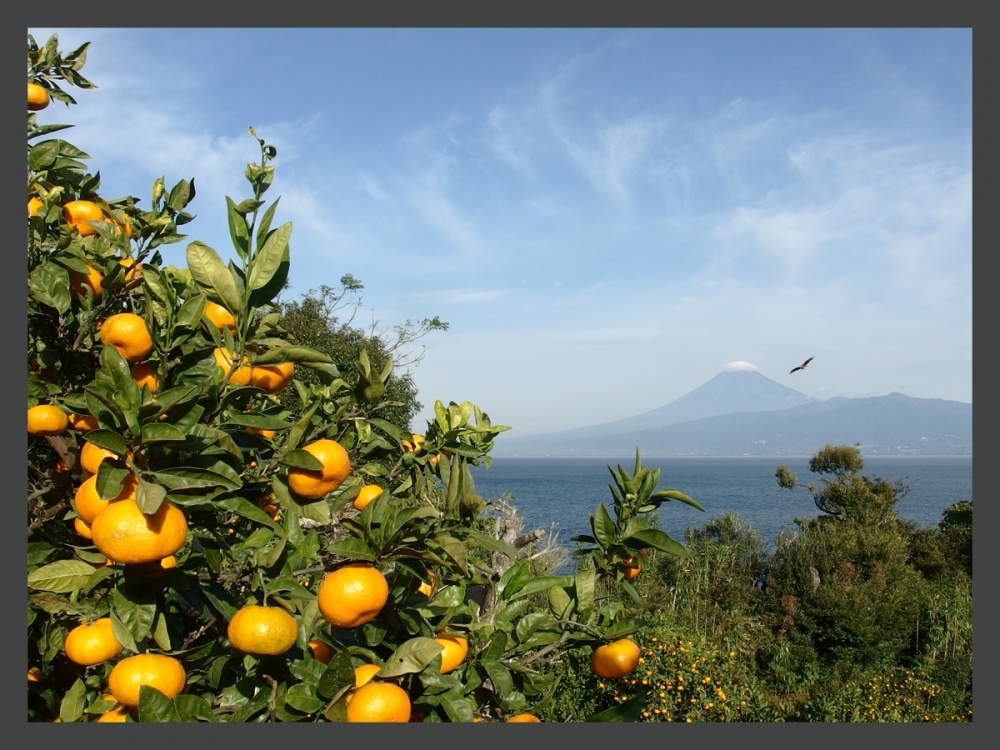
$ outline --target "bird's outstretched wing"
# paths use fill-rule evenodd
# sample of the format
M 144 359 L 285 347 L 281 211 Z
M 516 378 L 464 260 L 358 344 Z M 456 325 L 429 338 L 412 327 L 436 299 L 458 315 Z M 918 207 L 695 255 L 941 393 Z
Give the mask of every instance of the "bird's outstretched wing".
M 799 370 L 805 369 L 808 365 L 815 357 L 810 357 L 805 360 L 802 364 L 792 369 L 789 374 L 791 374 Z

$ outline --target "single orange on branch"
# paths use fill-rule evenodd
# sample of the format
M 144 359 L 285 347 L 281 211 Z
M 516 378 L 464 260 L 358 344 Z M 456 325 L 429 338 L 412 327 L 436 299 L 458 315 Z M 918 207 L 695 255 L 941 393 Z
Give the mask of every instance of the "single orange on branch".
M 298 631 L 298 624 L 295 618 L 282 608 L 256 605 L 247 605 L 238 611 L 229 622 L 227 635 L 233 647 L 246 653 L 258 655 L 280 655 L 289 650 L 295 643 Z
M 252 367 L 250 377 L 250 385 L 260 388 L 270 394 L 278 393 L 290 383 L 294 374 L 294 364 L 289 362 L 273 365 L 256 365 Z
M 126 706 L 138 706 L 141 685 L 147 685 L 156 689 L 171 699 L 182 692 L 186 683 L 186 673 L 180 661 L 172 656 L 146 653 L 128 657 L 118 662 L 111 671 L 108 680 L 109 689 L 115 700 Z
M 442 636 L 434 639 L 436 643 L 442 646 L 443 650 L 441 654 L 441 666 L 440 670 L 441 674 L 446 674 L 452 671 L 460 665 L 465 659 L 468 652 L 468 640 L 459 636 Z
M 103 211 L 94 201 L 82 200 L 74 200 L 63 205 L 63 212 L 65 220 L 70 226 L 78 231 L 81 236 L 89 236 L 97 234 L 97 230 L 88 222 L 93 221 L 108 221 Z
M 64 641 L 64 649 L 68 658 L 76 664 L 87 666 L 95 665 L 109 660 L 117 656 L 125 649 L 114 635 L 112 622 L 109 616 L 96 620 L 92 623 L 83 623 L 70 630 Z
M 102 343 L 115 347 L 125 360 L 133 364 L 144 360 L 153 351 L 153 341 L 145 322 L 143 318 L 133 313 L 119 313 L 109 317 L 101 327 L 100 336 Z
M 322 469 L 314 470 L 291 466 L 288 471 L 288 483 L 291 490 L 298 496 L 311 500 L 316 500 L 337 489 L 349 475 L 351 470 L 349 457 L 346 450 L 337 442 L 329 439 L 320 439 L 304 446 L 302 449 L 315 457 L 322 465 Z
M 52 436 L 60 434 L 69 427 L 69 418 L 66 412 L 56 405 L 41 404 L 28 408 L 27 413 L 27 430 L 29 435 L 44 436 Z
M 44 87 L 35 83 L 28 82 L 27 87 L 27 109 L 30 111 L 39 111 L 48 107 L 50 103 L 51 99 L 50 95 Z
M 144 563 L 157 562 L 177 552 L 186 540 L 188 527 L 184 514 L 178 507 L 164 501 L 154 514 L 145 515 L 134 499 L 128 498 L 110 504 L 98 514 L 91 525 L 91 532 L 94 546 L 112 561 L 119 563 Z
M 336 627 L 347 629 L 354 628 L 375 618 L 388 600 L 389 588 L 384 575 L 375 567 L 366 563 L 353 563 L 341 567 L 326 575 L 320 585 L 317 595 L 317 603 L 321 616 Z
M 608 644 L 603 645 L 594 650 L 591 660 L 592 671 L 598 676 L 605 679 L 612 679 L 621 677 L 634 671 L 639 664 L 640 654 L 640 649 L 631 639 L 620 639 Z
M 354 508 L 358 510 L 362 510 L 373 500 L 383 492 L 383 488 L 373 484 L 362 487 L 358 494 L 354 499 L 352 503 Z
M 369 682 L 356 690 L 347 706 L 347 722 L 409 722 L 412 707 L 409 696 L 403 688 L 391 682 Z

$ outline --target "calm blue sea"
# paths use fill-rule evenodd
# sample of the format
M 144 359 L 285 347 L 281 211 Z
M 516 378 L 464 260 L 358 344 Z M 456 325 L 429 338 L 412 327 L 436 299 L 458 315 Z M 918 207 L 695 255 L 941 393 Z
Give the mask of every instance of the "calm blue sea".
M 801 486 L 789 491 L 778 487 L 775 476 L 777 465 L 788 465 L 803 486 L 820 478 L 808 470 L 809 457 L 681 457 L 644 460 L 646 467 L 661 469 L 659 489 L 678 489 L 693 498 L 705 509 L 705 513 L 675 500 L 659 506 L 660 527 L 674 539 L 683 542 L 685 529 L 699 526 L 729 511 L 754 526 L 770 548 L 782 528 L 792 529 L 794 518 L 811 518 L 819 514 L 807 490 Z M 482 467 L 472 470 L 477 492 L 487 500 L 510 492 L 513 504 L 525 519 L 525 529 L 540 528 L 548 531 L 555 522 L 559 542 L 571 550 L 577 545 L 569 540 L 576 534 L 590 534 L 589 517 L 602 501 L 613 516 L 613 499 L 608 485 L 613 481 L 607 465 L 622 465 L 631 475 L 635 459 L 551 458 L 517 458 L 495 457 L 489 470 Z M 926 525 L 937 525 L 946 506 L 961 500 L 972 500 L 972 456 L 918 457 L 914 456 L 866 457 L 862 475 L 906 483 L 910 491 L 895 505 L 899 516 Z

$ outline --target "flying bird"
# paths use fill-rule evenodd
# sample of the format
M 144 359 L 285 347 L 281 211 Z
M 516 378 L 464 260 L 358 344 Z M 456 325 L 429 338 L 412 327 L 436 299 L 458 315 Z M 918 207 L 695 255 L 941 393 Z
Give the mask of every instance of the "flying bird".
M 813 359 L 815 357 L 810 357 L 805 360 L 802 364 L 792 369 L 789 374 L 791 374 L 799 370 L 805 369 L 808 365 Z

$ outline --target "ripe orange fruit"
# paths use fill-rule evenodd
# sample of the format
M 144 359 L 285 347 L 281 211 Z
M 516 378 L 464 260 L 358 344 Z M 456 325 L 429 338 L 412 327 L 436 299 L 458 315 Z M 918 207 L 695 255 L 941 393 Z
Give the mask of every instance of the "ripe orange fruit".
M 67 414 L 70 428 L 76 430 L 84 432 L 99 428 L 98 420 L 91 415 L 79 415 L 72 413 Z
M 67 413 L 57 406 L 48 404 L 40 404 L 27 409 L 27 430 L 30 435 L 46 436 L 59 435 L 69 427 L 69 419 Z
M 228 328 L 234 335 L 237 331 L 235 317 L 224 307 L 210 300 L 206 304 L 203 314 L 220 332 L 224 328 Z
M 445 674 L 452 671 L 464 661 L 468 651 L 468 643 L 467 639 L 457 636 L 444 636 L 433 639 L 445 648 L 441 654 L 441 674 Z
M 169 555 L 160 560 L 160 568 L 165 570 L 168 569 L 176 568 L 177 563 L 175 555 Z
M 408 694 L 398 685 L 388 682 L 371 682 L 357 689 L 347 707 L 347 722 L 408 722 L 411 714 L 411 704 Z
M 112 622 L 109 616 L 95 620 L 92 624 L 83 623 L 70 630 L 64 641 L 64 649 L 68 658 L 75 663 L 86 666 L 102 663 L 119 655 L 123 650 L 123 646 L 114 635 Z
M 234 356 L 227 350 L 216 347 L 213 351 L 213 355 L 216 361 L 216 365 L 223 371 L 224 375 L 228 373 L 232 367 L 234 362 Z M 251 372 L 252 368 L 248 365 L 242 363 L 232 374 L 229 380 L 230 384 L 244 386 L 250 384 Z M 248 363 L 248 359 L 244 356 L 243 361 Z
M 29 667 L 27 674 L 27 682 L 37 682 L 41 680 L 42 676 L 41 670 L 37 667 Z
M 422 434 L 412 434 L 412 441 L 404 440 L 403 443 L 404 451 L 409 452 L 414 452 L 420 449 L 422 443 L 424 442 L 425 438 Z
M 104 212 L 96 203 L 86 200 L 74 200 L 63 205 L 63 212 L 65 220 L 70 226 L 78 231 L 81 236 L 88 236 L 97 234 L 97 230 L 90 225 L 88 221 L 107 221 Z
M 418 587 L 418 592 L 423 594 L 427 597 L 430 598 L 433 593 L 436 577 L 433 571 L 428 571 L 429 582 L 422 581 Z
M 74 506 L 78 516 L 85 524 L 92 525 L 96 516 L 111 503 L 129 498 L 134 499 L 138 482 L 134 476 L 130 475 L 123 484 L 121 490 L 115 497 L 107 499 L 102 498 L 96 489 L 97 477 L 95 473 L 84 481 L 77 490 L 74 497 Z
M 146 653 L 128 657 L 117 663 L 112 670 L 108 679 L 108 686 L 115 700 L 127 706 L 138 706 L 140 687 L 146 685 L 157 689 L 171 699 L 182 691 L 185 686 L 186 673 L 180 661 L 172 656 Z
M 259 435 L 268 439 L 273 439 L 276 433 L 275 430 L 267 429 L 260 429 L 249 427 L 245 427 L 245 431 L 249 433 Z
M 118 454 L 89 442 L 85 442 L 80 453 L 79 460 L 81 468 L 89 474 L 96 475 L 98 471 L 100 463 L 106 458 L 117 458 Z
M 632 672 L 639 665 L 640 652 L 639 647 L 629 639 L 620 639 L 601 646 L 593 652 L 591 660 L 592 671 L 598 676 L 605 679 L 611 679 L 621 677 Z
M 382 493 L 383 489 L 379 486 L 373 484 L 362 487 L 359 493 L 353 500 L 353 507 L 360 511 L 364 509 L 369 503 Z
M 541 720 L 532 714 L 528 713 L 524 713 L 522 714 L 518 714 L 505 719 L 505 722 L 518 723 L 541 723 Z
M 359 688 L 370 682 L 381 669 L 378 665 L 372 664 L 363 664 L 354 668 L 355 678 L 355 688 Z
M 127 282 L 138 278 L 141 274 L 142 264 L 136 264 L 135 259 L 131 258 L 125 258 L 118 261 L 119 265 L 127 269 L 123 279 Z M 130 230 L 126 232 L 131 237 L 131 232 Z
M 312 500 L 318 499 L 338 488 L 350 473 L 350 461 L 346 451 L 338 442 L 328 439 L 320 439 L 301 448 L 311 454 L 323 464 L 323 468 L 319 470 L 304 469 L 299 467 L 290 467 L 288 471 L 288 483 L 291 490 L 301 497 Z
M 37 84 L 29 82 L 27 85 L 27 109 L 30 111 L 39 111 L 44 109 L 49 105 L 51 98 L 47 90 L 43 87 Z
M 294 363 L 287 362 L 275 365 L 254 366 L 251 371 L 250 385 L 260 388 L 271 394 L 277 393 L 284 389 L 291 381 L 294 373 Z
M 128 722 L 132 720 L 130 712 L 128 707 L 120 704 L 118 704 L 100 716 L 97 720 L 98 723 L 105 722 Z
M 88 540 L 92 540 L 92 534 L 89 525 L 80 518 L 78 517 L 74 519 L 74 531 L 82 537 Z
M 111 560 L 118 563 L 140 563 L 157 562 L 177 552 L 183 545 L 187 536 L 187 522 L 181 510 L 167 502 L 162 503 L 155 513 L 147 516 L 139 508 L 134 499 L 128 498 L 110 504 L 98 514 L 91 525 L 94 546 Z
M 341 567 L 326 575 L 320 585 L 317 595 L 317 605 L 323 617 L 334 626 L 347 629 L 356 627 L 375 618 L 387 601 L 389 591 L 387 581 L 381 572 L 373 566 L 366 563 L 353 563 Z
M 36 197 L 32 196 L 28 201 L 27 205 L 28 213 L 28 217 L 36 216 L 38 209 L 44 205 L 43 202 Z
M 282 608 L 256 605 L 247 605 L 238 611 L 229 622 L 227 635 L 233 647 L 246 653 L 261 655 L 280 655 L 289 650 L 294 644 L 297 638 L 298 624 L 295 618 Z
M 88 272 L 86 275 L 76 271 L 69 270 L 70 286 L 70 291 L 72 296 L 78 299 L 84 297 L 88 288 L 91 290 L 95 299 L 100 297 L 103 292 L 102 282 L 104 277 L 98 270 L 88 266 Z
M 332 657 L 332 652 L 329 646 L 325 643 L 317 639 L 308 640 L 307 646 L 314 658 L 324 663 L 329 663 Z
M 642 569 L 641 565 L 637 563 L 633 565 L 634 559 L 630 556 L 626 561 L 623 576 L 625 580 L 632 580 L 639 576 Z
M 159 386 L 159 382 L 156 371 L 148 365 L 144 363 L 137 363 L 131 367 L 131 375 L 141 390 L 144 385 L 147 386 L 152 394 L 156 394 Z
M 119 313 L 109 317 L 101 327 L 100 336 L 102 343 L 114 346 L 128 362 L 133 363 L 143 361 L 153 350 L 153 341 L 143 318 L 133 313 Z

